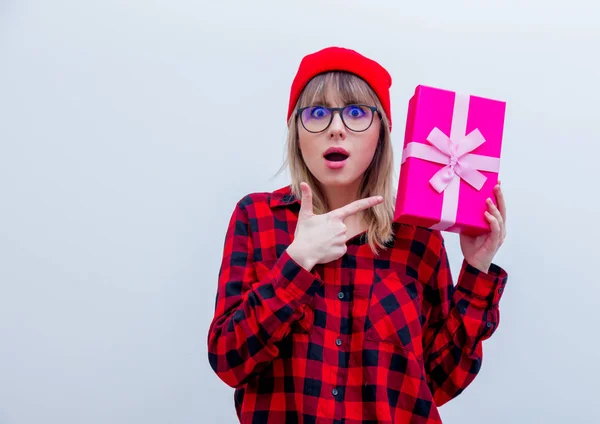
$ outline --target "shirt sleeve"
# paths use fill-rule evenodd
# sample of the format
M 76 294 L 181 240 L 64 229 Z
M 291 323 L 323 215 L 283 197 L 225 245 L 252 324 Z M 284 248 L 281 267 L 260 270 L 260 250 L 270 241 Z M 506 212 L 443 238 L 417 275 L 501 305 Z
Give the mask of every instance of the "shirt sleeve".
M 291 324 L 303 317 L 307 306 L 322 283 L 316 276 L 303 268 L 284 251 L 268 272 L 264 273 L 259 281 L 253 260 L 254 247 L 247 205 L 252 202 L 246 198 L 238 203 L 230 219 L 225 239 L 222 261 L 219 274 L 214 317 L 209 327 L 208 340 L 208 353 L 210 365 L 220 379 L 233 388 L 243 385 L 251 377 L 262 371 L 279 353 L 276 343 L 289 334 Z
M 482 343 L 493 335 L 500 322 L 499 302 L 507 281 L 507 272 L 493 263 L 487 274 L 481 272 L 464 261 L 455 287 L 453 283 L 447 254 L 443 240 L 439 234 L 441 240 L 438 263 L 424 292 L 424 301 L 430 312 L 424 333 L 423 345 L 424 349 L 424 358 L 428 381 L 436 402 L 440 406 L 462 393 L 478 374 L 482 361 Z

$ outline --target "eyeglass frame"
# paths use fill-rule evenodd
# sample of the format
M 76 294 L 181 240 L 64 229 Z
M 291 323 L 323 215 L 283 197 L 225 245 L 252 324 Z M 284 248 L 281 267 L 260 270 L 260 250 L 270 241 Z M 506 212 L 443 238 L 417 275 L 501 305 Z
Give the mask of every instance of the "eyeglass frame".
M 338 112 L 341 120 L 345 127 L 349 130 L 353 132 L 359 133 L 367 131 L 371 127 L 376 113 L 379 115 L 380 119 L 382 119 L 381 113 L 377 107 L 363 104 L 349 104 L 343 107 L 330 107 L 319 105 L 314 105 L 298 108 L 296 110 L 297 118 L 299 118 L 304 129 L 309 132 L 315 134 L 321 133 L 327 130 L 332 123 L 335 112 Z M 349 106 L 353 106 L 366 107 L 372 111 L 371 121 L 368 126 L 363 130 L 354 130 L 349 127 L 344 120 L 342 112 Z M 323 130 L 317 131 L 311 131 L 307 129 L 303 121 L 302 116 L 302 112 L 307 109 L 313 108 L 318 107 L 329 110 L 331 114 L 330 119 L 328 123 Z

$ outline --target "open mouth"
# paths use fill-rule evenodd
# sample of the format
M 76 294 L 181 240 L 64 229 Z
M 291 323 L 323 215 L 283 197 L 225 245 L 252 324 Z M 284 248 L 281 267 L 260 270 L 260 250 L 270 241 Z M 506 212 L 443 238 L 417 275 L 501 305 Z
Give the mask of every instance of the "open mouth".
M 342 153 L 336 152 L 334 153 L 330 153 L 324 156 L 327 160 L 335 162 L 338 162 L 346 160 L 348 157 L 348 156 Z

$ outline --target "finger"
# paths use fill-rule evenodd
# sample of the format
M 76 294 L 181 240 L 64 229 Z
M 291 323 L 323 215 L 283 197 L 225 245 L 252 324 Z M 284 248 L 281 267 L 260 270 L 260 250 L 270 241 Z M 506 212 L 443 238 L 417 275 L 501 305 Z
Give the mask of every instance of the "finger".
M 312 191 L 309 185 L 304 182 L 300 182 L 300 186 L 302 193 L 300 212 L 299 213 L 304 216 L 309 216 L 313 214 Z
M 495 188 L 495 193 L 498 206 L 498 208 L 502 217 L 504 222 L 506 222 L 506 204 L 504 196 L 499 181 L 499 183 Z
M 501 228 L 500 224 L 494 215 L 486 211 L 485 216 L 490 224 L 491 231 L 490 238 L 493 245 L 494 250 L 498 246 L 500 239 Z
M 330 212 L 332 216 L 343 220 L 352 215 L 376 205 L 384 201 L 382 196 L 373 196 L 371 197 L 357 200 L 347 205 Z
M 487 200 L 488 210 L 488 212 L 492 214 L 498 221 L 501 227 L 501 229 L 504 225 L 504 220 L 498 208 L 492 201 L 489 197 Z
M 504 240 L 505 236 L 506 228 L 504 220 L 498 208 L 491 200 L 492 199 L 488 199 L 489 213 L 490 213 L 495 217 L 497 222 L 499 223 L 500 229 L 499 233 L 500 241 L 501 242 Z
M 498 180 L 498 185 L 496 189 L 497 193 L 496 194 L 497 205 L 503 220 L 502 225 L 501 240 L 503 241 L 506 236 L 506 222 L 507 218 L 505 198 L 501 188 L 501 182 L 502 181 Z

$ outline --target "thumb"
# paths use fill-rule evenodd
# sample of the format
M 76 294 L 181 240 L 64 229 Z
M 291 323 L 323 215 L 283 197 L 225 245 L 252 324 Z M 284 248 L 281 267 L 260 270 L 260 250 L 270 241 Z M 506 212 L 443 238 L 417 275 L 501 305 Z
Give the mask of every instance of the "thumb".
M 313 214 L 312 192 L 310 187 L 306 182 L 301 182 L 300 186 L 302 193 L 300 212 L 299 211 L 300 216 L 309 216 Z

